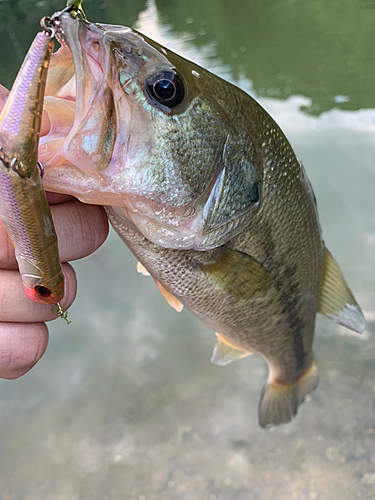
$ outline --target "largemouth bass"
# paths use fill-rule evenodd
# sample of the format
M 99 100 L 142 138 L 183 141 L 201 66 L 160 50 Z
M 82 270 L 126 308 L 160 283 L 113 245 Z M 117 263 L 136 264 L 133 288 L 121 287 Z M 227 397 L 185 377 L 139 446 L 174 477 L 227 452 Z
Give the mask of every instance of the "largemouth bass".
M 38 147 L 47 70 L 53 47 L 53 40 L 49 33 L 41 32 L 35 38 L 26 56 L 0 116 L 0 216 L 15 248 L 15 253 L 26 294 L 33 300 L 40 303 L 55 305 L 55 310 L 60 316 L 64 316 L 59 303 L 64 296 L 64 280 L 58 252 L 57 239 L 49 207 L 41 180 L 40 165 L 38 165 Z
M 318 376 L 312 348 L 316 313 L 321 313 L 359 333 L 365 328 L 364 318 L 335 261 L 324 245 L 313 191 L 303 167 L 280 128 L 258 103 L 241 90 L 130 28 L 90 23 L 64 13 L 53 18 L 62 47 L 52 59 L 48 77 L 45 104 L 49 132 L 41 139 L 40 154 L 46 168 L 45 183 L 51 191 L 72 194 L 84 202 L 105 205 L 113 227 L 140 262 L 139 270 L 152 276 L 167 299 L 178 309 L 184 306 L 217 333 L 212 362 L 223 365 L 253 353 L 261 353 L 269 366 L 269 375 L 260 400 L 259 421 L 263 427 L 288 422 L 296 414 L 298 406 L 317 385 Z

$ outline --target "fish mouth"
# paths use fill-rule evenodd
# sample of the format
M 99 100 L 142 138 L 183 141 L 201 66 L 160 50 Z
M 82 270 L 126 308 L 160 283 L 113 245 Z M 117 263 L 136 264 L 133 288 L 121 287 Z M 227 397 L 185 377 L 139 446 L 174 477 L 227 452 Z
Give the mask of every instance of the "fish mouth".
M 123 195 L 111 186 L 109 167 L 115 146 L 117 131 L 116 114 L 114 94 L 114 81 L 109 46 L 103 43 L 105 33 L 109 31 L 131 32 L 130 28 L 93 24 L 81 19 L 74 18 L 68 13 L 55 17 L 56 37 L 62 46 L 52 55 L 49 68 L 45 94 L 42 126 L 39 147 L 39 159 L 45 168 L 44 186 L 53 192 L 73 194 L 83 201 L 89 203 L 123 205 Z M 126 125 L 126 117 L 121 124 L 123 130 Z

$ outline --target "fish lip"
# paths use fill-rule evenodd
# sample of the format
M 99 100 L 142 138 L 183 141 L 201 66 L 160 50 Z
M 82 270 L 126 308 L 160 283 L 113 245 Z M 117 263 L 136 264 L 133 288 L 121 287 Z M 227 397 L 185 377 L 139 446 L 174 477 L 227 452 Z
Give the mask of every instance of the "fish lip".
M 89 120 L 94 108 L 100 110 L 100 106 L 102 90 L 105 86 L 107 74 L 104 73 L 104 68 L 108 72 L 108 59 L 107 48 L 102 41 L 104 30 L 85 20 L 72 17 L 69 12 L 56 13 L 54 20 L 54 26 L 56 30 L 56 38 L 61 44 L 63 50 L 70 53 L 71 64 L 70 69 L 72 71 L 70 80 L 55 89 L 53 75 L 51 79 L 51 93 L 46 93 L 46 97 L 59 98 L 61 103 L 68 101 L 74 102 L 74 115 L 69 115 L 73 118 L 69 129 L 60 134 L 55 130 L 62 127 L 56 113 L 53 116 L 53 110 L 59 107 L 51 100 L 45 108 L 49 117 L 48 109 L 52 110 L 53 119 L 49 123 L 49 128 L 46 127 L 47 136 L 51 130 L 50 140 L 60 143 L 55 150 L 56 154 L 52 157 L 48 152 L 48 145 L 45 149 L 46 153 L 45 158 L 47 162 L 51 161 L 50 166 L 58 165 L 61 161 L 66 162 L 74 168 L 87 169 L 74 161 L 74 140 L 79 134 L 81 125 Z M 56 54 L 56 64 L 55 68 L 64 67 L 64 55 L 62 55 L 62 62 L 60 66 L 58 56 L 60 49 Z M 41 144 L 48 144 L 49 138 L 45 137 Z M 58 72 L 55 82 L 60 81 Z M 68 92 L 72 91 L 69 95 L 65 95 L 68 87 Z M 88 170 L 96 170 L 89 165 Z
M 101 44 L 103 38 L 107 35 L 116 37 L 116 35 L 134 31 L 132 29 L 124 26 L 95 23 L 91 23 L 85 19 L 72 17 L 71 13 L 63 12 L 55 21 L 56 31 L 56 37 L 59 42 L 69 47 L 73 57 L 76 72 L 82 69 L 79 58 L 79 54 L 83 51 L 84 55 L 99 64 L 102 72 L 104 72 L 104 65 L 99 56 L 103 56 L 106 48 L 102 45 L 96 50 L 97 56 L 95 56 L 90 48 L 97 43 Z
M 104 30 L 101 26 L 90 22 L 85 19 L 73 17 L 70 13 L 62 11 L 59 15 L 54 18 L 54 25 L 56 29 L 56 36 L 59 42 L 61 42 L 68 46 L 72 49 L 72 42 L 74 39 L 73 32 L 80 26 L 86 26 L 87 30 L 92 33 L 96 32 L 99 37 L 102 37 Z
M 72 17 L 70 13 L 63 13 L 58 19 L 56 23 L 57 30 L 56 35 L 57 39 L 68 47 L 72 55 L 74 67 L 74 71 L 76 83 L 76 103 L 80 105 L 85 105 L 88 99 L 85 96 L 85 86 L 84 82 L 88 80 L 87 71 L 91 70 L 91 75 L 96 83 L 103 78 L 105 57 L 105 50 L 100 43 L 103 37 L 104 30 L 96 25 L 85 20 Z M 88 63 L 88 68 L 85 62 L 85 58 Z

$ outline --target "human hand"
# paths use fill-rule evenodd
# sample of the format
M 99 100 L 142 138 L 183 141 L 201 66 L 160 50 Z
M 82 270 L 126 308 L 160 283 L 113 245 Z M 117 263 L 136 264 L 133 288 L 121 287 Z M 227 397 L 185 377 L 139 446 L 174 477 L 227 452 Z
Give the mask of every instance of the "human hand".
M 0 220 L 0 378 L 13 379 L 17 378 L 29 371 L 42 356 L 47 346 L 48 340 L 48 329 L 44 322 L 54 320 L 57 316 L 51 306 L 36 303 L 27 297 L 23 289 L 21 277 L 18 271 L 14 249 Z M 65 295 L 61 303 L 63 310 L 67 310 L 74 300 L 77 289 L 76 277 L 73 268 L 65 262 L 85 257 L 95 251 L 105 240 L 108 234 L 108 224 L 106 215 L 102 207 L 82 204 L 71 196 L 47 193 L 58 238 L 58 245 L 65 278 Z M 9 93 L 7 89 L 0 85 L 0 112 L 3 107 Z
M 41 357 L 46 349 L 48 341 L 48 329 L 44 322 L 54 320 L 57 316 L 52 307 L 34 302 L 24 293 L 21 277 L 18 270 L 13 247 L 3 226 L 0 221 L 0 378 L 13 379 L 20 377 L 30 370 Z M 83 204 L 70 196 L 47 193 L 58 238 L 58 244 L 65 280 L 65 294 L 61 304 L 64 311 L 69 308 L 75 298 L 77 287 L 75 272 L 67 261 L 79 259 L 93 253 L 105 240 L 108 233 L 108 224 L 106 215 L 102 207 Z

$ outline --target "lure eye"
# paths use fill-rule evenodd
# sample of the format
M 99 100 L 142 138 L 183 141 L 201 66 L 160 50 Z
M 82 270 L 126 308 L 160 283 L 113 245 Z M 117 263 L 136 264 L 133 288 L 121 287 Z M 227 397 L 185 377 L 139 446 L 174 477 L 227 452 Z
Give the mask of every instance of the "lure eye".
M 49 289 L 43 286 L 39 285 L 37 287 L 36 285 L 34 289 L 37 294 L 44 298 L 47 297 L 49 297 L 51 293 Z
M 184 86 L 179 76 L 172 71 L 164 71 L 152 75 L 146 82 L 146 87 L 151 98 L 166 107 L 173 108 L 181 103 L 185 95 Z

